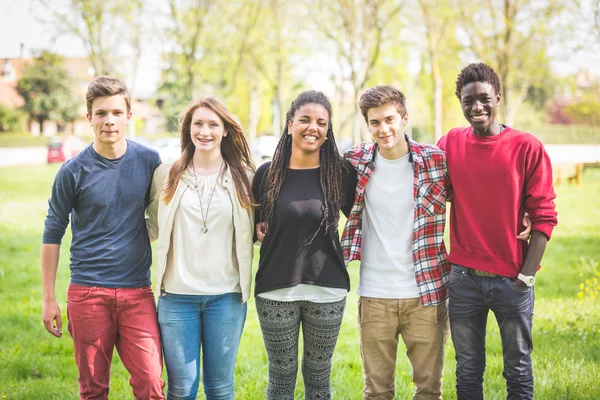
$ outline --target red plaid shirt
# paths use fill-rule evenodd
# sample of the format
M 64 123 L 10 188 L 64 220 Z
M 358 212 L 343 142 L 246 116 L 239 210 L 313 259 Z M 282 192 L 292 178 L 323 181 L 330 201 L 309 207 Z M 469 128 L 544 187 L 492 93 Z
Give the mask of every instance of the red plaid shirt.
M 447 286 L 450 269 L 443 237 L 446 217 L 446 201 L 449 197 L 451 188 L 448 175 L 446 157 L 443 151 L 434 146 L 418 143 L 406 137 L 410 151 L 409 159 L 413 166 L 414 176 L 413 186 L 415 202 L 412 252 L 417 284 L 420 294 L 420 301 L 423 306 L 436 305 L 446 300 L 448 296 Z M 344 153 L 344 157 L 350 162 L 357 172 L 358 178 L 354 205 L 348 218 L 341 240 L 342 249 L 346 262 L 361 259 L 362 228 L 362 213 L 364 206 L 365 188 L 374 170 L 373 160 L 376 154 L 377 144 L 361 144 Z

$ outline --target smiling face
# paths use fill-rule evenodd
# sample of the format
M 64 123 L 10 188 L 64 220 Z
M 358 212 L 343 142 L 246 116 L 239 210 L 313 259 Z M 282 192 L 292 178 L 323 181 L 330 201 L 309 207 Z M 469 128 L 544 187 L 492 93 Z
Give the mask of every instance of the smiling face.
M 127 125 L 131 117 L 131 112 L 128 111 L 126 102 L 123 96 L 118 95 L 112 96 L 103 96 L 94 98 L 91 109 L 91 115 L 87 113 L 87 117 L 93 129 L 95 137 L 95 144 L 101 148 L 110 148 L 124 143 Z
M 497 112 L 501 97 L 501 93 L 496 93 L 492 85 L 486 82 L 472 82 L 463 87 L 460 94 L 460 98 L 463 114 L 472 127 L 475 134 L 479 136 L 491 136 L 496 135 L 501 131 L 500 126 L 497 121 Z
M 205 107 L 199 107 L 194 112 L 191 119 L 190 134 L 191 138 L 196 150 L 205 153 L 220 152 L 221 139 L 226 136 L 228 132 L 225 132 L 223 120 L 213 111 Z
M 309 103 L 303 105 L 296 111 L 292 120 L 288 122 L 288 132 L 292 137 L 292 153 L 299 152 L 306 154 L 313 154 L 318 151 L 326 139 L 329 123 L 329 114 L 323 105 L 313 103 Z
M 408 147 L 404 135 L 404 128 L 408 120 L 408 114 L 402 116 L 395 104 L 389 104 L 378 107 L 369 108 L 367 112 L 367 121 L 369 131 L 379 146 L 379 150 L 384 158 L 389 159 L 397 159 L 408 153 Z

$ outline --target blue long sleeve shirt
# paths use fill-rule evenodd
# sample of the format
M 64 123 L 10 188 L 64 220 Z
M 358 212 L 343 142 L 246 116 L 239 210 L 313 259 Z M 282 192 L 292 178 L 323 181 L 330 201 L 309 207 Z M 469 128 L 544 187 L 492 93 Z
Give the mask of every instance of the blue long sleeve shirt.
M 151 248 L 145 222 L 145 210 L 149 204 L 149 190 L 153 172 L 160 163 L 158 152 L 128 140 L 126 153 L 117 160 L 109 160 L 99 155 L 91 145 L 72 159 L 64 163 L 57 173 L 52 189 L 43 237 L 43 244 L 60 244 L 70 220 L 72 233 L 71 254 L 71 283 L 87 286 L 96 286 L 112 288 L 132 288 L 150 285 Z

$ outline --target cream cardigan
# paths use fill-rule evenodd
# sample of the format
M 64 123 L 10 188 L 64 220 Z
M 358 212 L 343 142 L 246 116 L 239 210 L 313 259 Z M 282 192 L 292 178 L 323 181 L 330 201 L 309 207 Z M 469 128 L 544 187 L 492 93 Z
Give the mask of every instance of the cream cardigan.
M 183 194 L 188 188 L 187 184 L 180 179 L 172 200 L 166 205 L 160 198 L 169 173 L 172 163 L 160 165 L 154 173 L 150 195 L 150 205 L 147 211 L 148 217 L 146 221 L 151 242 L 158 239 L 156 255 L 156 291 L 160 292 L 167 261 L 167 256 L 170 249 L 171 236 L 175 214 L 179 206 Z M 238 262 L 240 285 L 242 292 L 242 301 L 247 301 L 251 292 L 253 249 L 254 211 L 243 209 L 237 197 L 234 182 L 229 167 L 220 179 L 220 184 L 228 194 L 233 206 L 234 242 L 234 254 Z M 253 173 L 248 171 L 250 181 L 252 181 Z

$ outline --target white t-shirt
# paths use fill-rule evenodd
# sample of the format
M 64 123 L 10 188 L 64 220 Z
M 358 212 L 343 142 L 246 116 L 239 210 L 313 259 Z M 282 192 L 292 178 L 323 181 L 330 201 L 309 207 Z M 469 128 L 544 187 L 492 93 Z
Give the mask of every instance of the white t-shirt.
M 415 203 L 413 189 L 414 174 L 412 164 L 409 160 L 409 154 L 396 160 L 387 160 L 378 152 L 375 162 L 375 169 L 365 188 L 365 205 L 362 218 L 363 235 L 362 240 L 360 274 L 358 295 L 368 297 L 402 299 L 419 297 L 412 254 L 414 215 Z

